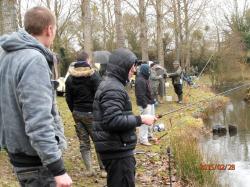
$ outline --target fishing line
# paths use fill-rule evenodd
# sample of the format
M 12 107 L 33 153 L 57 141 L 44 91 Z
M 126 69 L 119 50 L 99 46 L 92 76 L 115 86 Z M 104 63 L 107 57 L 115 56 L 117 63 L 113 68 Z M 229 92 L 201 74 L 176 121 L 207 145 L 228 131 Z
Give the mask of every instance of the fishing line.
M 211 97 L 204 99 L 198 101 L 187 105 L 174 110 L 172 110 L 168 112 L 163 114 L 159 114 L 158 117 L 158 118 L 162 118 L 163 117 L 179 111 L 189 108 L 191 108 L 198 104 L 203 102 L 207 102 L 214 99 L 219 96 L 222 95 L 227 95 L 227 94 L 239 89 L 247 86 L 250 86 L 250 83 L 246 83 L 246 84 L 241 85 L 225 91 L 219 93 Z
M 213 56 L 213 54 L 212 54 L 206 64 L 203 68 L 199 75 L 198 74 L 197 79 L 199 78 L 207 66 L 210 62 Z

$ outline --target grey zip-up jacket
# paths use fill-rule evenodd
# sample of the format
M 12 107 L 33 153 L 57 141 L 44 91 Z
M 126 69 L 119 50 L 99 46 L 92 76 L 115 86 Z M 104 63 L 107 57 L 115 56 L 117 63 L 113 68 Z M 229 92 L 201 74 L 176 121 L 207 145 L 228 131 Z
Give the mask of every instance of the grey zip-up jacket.
M 31 156 L 39 156 L 43 165 L 48 165 L 60 161 L 62 153 L 61 150 L 66 148 L 66 139 L 65 141 L 63 126 L 57 110 L 55 96 L 51 80 L 52 74 L 50 70 L 49 65 L 53 58 L 52 53 L 44 46 L 33 37 L 23 30 L 20 31 L 7 36 L 0 37 L 0 48 L 2 48 L 0 54 L 0 147 L 6 148 L 10 154 L 21 153 Z M 60 162 L 60 167 L 62 167 L 62 162 Z

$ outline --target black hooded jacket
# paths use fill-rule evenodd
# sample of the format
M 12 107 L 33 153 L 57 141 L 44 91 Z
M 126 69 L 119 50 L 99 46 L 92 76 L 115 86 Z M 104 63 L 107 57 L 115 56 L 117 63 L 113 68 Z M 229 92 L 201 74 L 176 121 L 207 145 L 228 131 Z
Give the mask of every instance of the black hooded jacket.
M 152 95 L 150 86 L 148 78 L 147 80 L 144 75 L 140 73 L 137 77 L 136 79 L 135 86 L 135 92 L 137 105 L 140 106 L 145 109 L 146 108 L 148 104 L 154 104 L 154 99 Z
M 135 92 L 137 105 L 143 107 L 141 108 L 146 108 L 148 104 L 154 104 L 154 99 L 151 92 L 151 89 L 149 81 L 150 72 L 149 67 L 147 64 L 143 64 L 142 66 L 141 64 L 140 72 L 136 79 L 135 84 Z
M 104 80 L 100 84 L 96 93 L 93 105 L 93 112 L 94 116 L 93 127 L 93 140 L 95 144 L 96 149 L 100 154 L 101 160 L 119 158 L 130 156 L 133 155 L 133 151 L 136 145 L 137 141 L 136 132 L 135 134 L 136 127 L 141 125 L 141 117 L 133 115 L 132 110 L 132 106 L 128 95 L 124 87 L 128 79 L 129 71 L 136 60 L 136 56 L 132 52 L 127 49 L 117 49 L 111 54 L 107 68 L 107 75 Z

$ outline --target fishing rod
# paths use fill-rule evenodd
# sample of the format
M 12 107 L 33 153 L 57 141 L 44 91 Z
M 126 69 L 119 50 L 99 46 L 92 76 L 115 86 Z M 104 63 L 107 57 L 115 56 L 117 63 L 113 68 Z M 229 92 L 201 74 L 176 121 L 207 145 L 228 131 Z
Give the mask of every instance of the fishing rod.
M 199 78 L 207 66 L 210 62 L 213 56 L 213 54 L 212 54 L 206 64 L 203 68 L 199 75 L 198 74 L 197 79 Z
M 246 84 L 241 85 L 225 91 L 217 94 L 211 97 L 204 99 L 198 101 L 187 105 L 174 110 L 172 110 L 168 112 L 163 114 L 160 114 L 156 117 L 161 118 L 163 117 L 179 111 L 189 108 L 191 108 L 200 103 L 205 102 L 209 102 L 207 101 L 212 100 L 221 95 L 227 95 L 229 93 L 244 87 L 249 86 L 250 86 L 250 83 L 246 83 Z

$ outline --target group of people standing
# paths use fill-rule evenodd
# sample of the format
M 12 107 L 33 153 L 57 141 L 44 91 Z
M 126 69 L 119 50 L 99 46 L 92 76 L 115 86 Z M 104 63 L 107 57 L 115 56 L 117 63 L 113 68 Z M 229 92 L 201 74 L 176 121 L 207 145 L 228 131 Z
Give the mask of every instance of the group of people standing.
M 0 144 L 0 148 L 6 150 L 21 187 L 70 187 L 73 183 L 71 178 L 67 173 L 62 156 L 67 144 L 64 132 L 64 127 L 59 114 L 56 103 L 56 92 L 52 75 L 53 65 L 53 54 L 49 49 L 53 42 L 56 31 L 56 20 L 54 15 L 49 9 L 42 7 L 33 7 L 26 12 L 24 18 L 24 29 L 14 33 L 0 37 Z M 133 115 L 130 98 L 126 91 L 125 86 L 136 70 L 137 58 L 129 49 L 118 49 L 112 52 L 107 68 L 105 79 L 101 79 L 99 75 L 93 70 L 87 53 L 80 51 L 77 55 L 76 62 L 70 66 L 69 71 L 70 75 L 66 81 L 67 88 L 66 99 L 76 124 L 76 132 L 80 141 L 80 150 L 87 172 L 88 176 L 94 175 L 90 146 L 90 137 L 93 140 L 96 150 L 102 175 L 105 169 L 107 173 L 107 187 L 124 187 L 135 186 L 135 168 L 136 162 L 133 152 L 137 143 L 136 128 L 144 124 L 151 126 L 157 119 L 154 115 Z
M 135 85 L 135 92 L 137 104 L 140 110 L 141 114 L 146 114 L 155 115 L 155 103 L 159 101 L 158 94 L 162 98 L 165 94 L 165 78 L 169 77 L 172 78 L 172 82 L 174 87 L 175 92 L 178 97 L 178 103 L 182 104 L 182 94 L 183 96 L 182 89 L 182 70 L 180 65 L 178 61 L 174 61 L 173 65 L 175 72 L 173 73 L 167 73 L 164 69 L 160 69 L 165 72 L 158 74 L 156 69 L 157 65 L 156 63 L 151 63 L 150 65 L 146 63 L 139 66 L 136 78 Z M 139 142 L 143 145 L 149 146 L 151 145 L 150 141 L 154 141 L 158 140 L 153 136 L 153 130 L 152 126 L 142 125 L 139 128 Z M 158 102 L 162 103 L 162 100 Z
M 0 147 L 6 150 L 19 182 L 22 187 L 68 187 L 72 186 L 72 179 L 67 173 L 63 160 L 62 154 L 66 147 L 66 139 L 64 135 L 64 128 L 56 104 L 55 90 L 52 79 L 53 59 L 53 53 L 49 50 L 55 37 L 56 29 L 56 20 L 54 15 L 49 9 L 42 7 L 34 7 L 26 12 L 24 18 L 24 29 L 0 38 Z M 141 111 L 141 115 L 134 115 L 132 111 L 132 105 L 128 94 L 125 88 L 126 84 L 136 71 L 137 57 L 130 50 L 122 48 L 113 51 L 109 58 L 105 78 L 101 78 L 97 72 L 92 68 L 89 56 L 86 52 L 81 51 L 77 54 L 76 61 L 69 68 L 69 76 L 66 82 L 66 101 L 75 121 L 75 127 L 80 143 L 80 151 L 89 177 L 95 175 L 92 163 L 90 138 L 94 142 L 102 177 L 107 173 L 107 187 L 135 187 L 135 169 L 136 161 L 134 157 L 134 152 L 137 142 L 136 127 L 141 128 L 139 138 L 141 143 L 148 144 L 148 139 L 155 139 L 150 133 L 157 118 L 154 113 L 154 101 L 148 80 L 150 76 L 150 69 L 148 65 L 141 65 L 136 87 L 137 103 Z M 175 72 L 171 77 L 177 77 Z M 176 86 L 177 91 L 181 88 Z
M 102 176 L 105 176 L 104 169 L 107 173 L 107 183 L 109 187 L 124 186 L 135 186 L 135 160 L 133 151 L 137 143 L 136 128 L 142 126 L 146 128 L 152 125 L 157 118 L 153 115 L 143 113 L 137 116 L 132 113 L 132 106 L 128 95 L 124 87 L 136 70 L 137 57 L 128 49 L 120 48 L 111 53 L 107 67 L 105 77 L 101 78 L 99 74 L 92 69 L 88 54 L 81 50 L 77 55 L 76 62 L 69 67 L 69 76 L 66 81 L 66 100 L 70 110 L 76 123 L 76 132 L 80 141 L 80 150 L 84 163 L 86 167 L 88 176 L 95 175 L 92 165 L 91 151 L 90 146 L 90 138 L 94 141 L 95 147 Z M 143 73 L 144 71 L 145 76 L 149 76 L 149 70 L 141 68 Z M 148 100 L 142 100 L 143 106 L 142 111 L 145 107 L 144 104 L 148 105 Z M 144 92 L 144 89 L 139 92 Z

